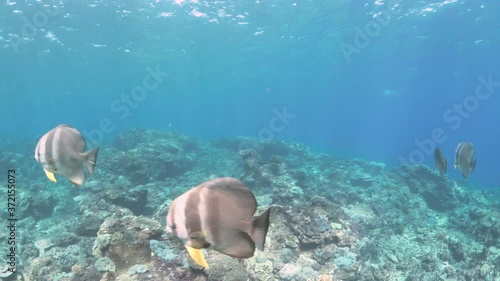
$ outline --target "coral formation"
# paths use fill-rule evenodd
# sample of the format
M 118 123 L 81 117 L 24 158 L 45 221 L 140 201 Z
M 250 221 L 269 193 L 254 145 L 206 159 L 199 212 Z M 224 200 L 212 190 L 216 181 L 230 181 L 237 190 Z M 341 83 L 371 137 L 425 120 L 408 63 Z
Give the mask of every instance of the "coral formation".
M 34 245 L 39 251 L 39 256 L 45 255 L 44 254 L 46 249 L 52 246 L 53 244 L 49 241 L 51 240 L 45 239 L 41 239 L 36 241 L 35 241 Z
M 9 266 L 5 264 L 5 265 L 0 266 L 0 280 L 7 280 L 8 277 L 12 275 L 13 275 L 13 271 L 9 270 L 10 267 Z
M 99 166 L 94 177 L 78 189 L 65 182 L 58 183 L 62 188 L 51 188 L 31 158 L 0 152 L 0 166 L 14 159 L 26 174 L 26 189 L 18 193 L 27 205 L 20 207 L 19 222 L 23 227 L 19 234 L 21 268 L 26 280 L 133 280 L 137 281 L 174 280 L 257 280 L 261 281 L 282 280 L 493 280 L 500 280 L 500 197 L 496 190 L 474 190 L 439 175 L 423 165 L 387 167 L 382 163 L 370 162 L 359 159 L 343 159 L 313 152 L 305 145 L 280 141 L 240 137 L 209 141 L 194 140 L 177 132 L 160 132 L 143 129 L 133 129 L 118 136 L 112 144 L 101 148 Z M 193 262 L 180 241 L 165 233 L 165 216 L 173 199 L 199 183 L 221 176 L 238 177 L 252 189 L 259 204 L 258 214 L 272 204 L 271 221 L 264 252 L 257 250 L 253 258 L 238 260 L 211 250 L 206 250 L 206 258 L 211 267 L 205 270 Z
M 93 253 L 98 259 L 100 265 L 107 264 L 99 268 L 106 268 L 114 270 L 106 270 L 101 272 L 115 272 L 118 274 L 125 272 L 132 266 L 138 264 L 148 264 L 151 257 L 150 240 L 158 237 L 162 230 L 161 225 L 156 221 L 143 217 L 139 217 L 133 216 L 131 212 L 125 209 L 119 209 L 115 214 L 104 221 L 101 226 L 97 234 L 93 249 Z
M 193 167 L 193 162 L 194 152 L 197 147 L 196 142 L 192 139 L 180 134 L 173 132 L 165 132 L 151 131 L 143 129 L 132 129 L 118 136 L 115 140 L 112 148 L 100 156 L 106 159 L 102 169 L 111 173 L 121 175 L 126 175 L 127 179 L 134 185 L 138 185 L 174 177 L 182 175 Z

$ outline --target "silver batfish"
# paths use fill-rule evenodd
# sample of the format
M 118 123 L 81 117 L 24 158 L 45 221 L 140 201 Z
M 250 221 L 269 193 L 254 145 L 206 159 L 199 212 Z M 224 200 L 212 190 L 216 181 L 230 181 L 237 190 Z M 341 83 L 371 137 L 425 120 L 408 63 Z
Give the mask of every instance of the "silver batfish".
M 269 224 L 270 208 L 256 218 L 253 218 L 257 208 L 257 202 L 252 192 L 239 179 L 229 178 L 217 178 L 201 184 L 176 198 L 170 207 L 167 217 L 167 231 L 182 240 L 191 257 L 201 266 L 209 268 L 201 249 L 213 249 L 217 251 L 236 258 L 248 258 L 253 256 L 256 247 L 260 250 L 264 249 L 265 238 L 268 230 Z
M 85 152 L 86 146 L 86 142 L 78 130 L 66 124 L 61 124 L 56 127 L 42 136 L 37 145 L 35 151 L 35 158 L 42 167 L 50 181 L 56 182 L 55 174 L 62 175 L 78 186 L 82 185 L 85 179 L 84 164 L 90 174 L 94 174 L 94 168 L 96 164 L 98 148 Z
M 474 145 L 470 142 L 464 142 L 459 144 L 458 145 L 456 151 L 454 168 L 456 169 L 458 167 L 463 177 L 466 178 L 472 173 L 475 168 L 476 164 L 476 159 L 474 159 Z

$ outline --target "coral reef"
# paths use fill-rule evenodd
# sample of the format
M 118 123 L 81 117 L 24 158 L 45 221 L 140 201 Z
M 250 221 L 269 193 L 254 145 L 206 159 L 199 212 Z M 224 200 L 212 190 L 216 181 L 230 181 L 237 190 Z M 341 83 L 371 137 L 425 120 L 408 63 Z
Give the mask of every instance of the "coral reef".
M 39 256 L 45 255 L 44 254 L 46 249 L 52 246 L 53 244 L 49 241 L 51 240 L 45 239 L 41 239 L 36 241 L 35 241 L 34 245 L 39 251 Z
M 117 137 L 113 144 L 113 148 L 102 153 L 100 157 L 107 159 L 102 167 L 103 171 L 125 175 L 130 182 L 135 185 L 142 184 L 179 176 L 191 169 L 193 166 L 193 155 L 197 146 L 194 140 L 183 135 L 173 132 L 166 132 L 150 131 L 143 129 L 132 129 Z
M 162 231 L 162 227 L 157 221 L 143 217 L 135 217 L 128 209 L 119 209 L 111 216 L 103 222 L 97 234 L 93 249 L 93 254 L 98 258 L 96 262 L 96 268 L 101 272 L 110 272 L 118 274 L 128 271 L 130 267 L 139 264 L 145 264 L 149 263 L 151 257 L 150 240 L 158 237 Z
M 423 165 L 387 167 L 382 163 L 365 161 L 361 159 L 343 159 L 313 152 L 301 144 L 241 137 L 209 141 L 196 140 L 176 132 L 160 132 L 143 129 L 133 129 L 118 136 L 112 144 L 101 147 L 96 174 L 79 189 L 61 179 L 57 188 L 47 180 L 31 157 L 4 151 L 0 152 L 0 166 L 17 165 L 23 172 L 26 189 L 20 190 L 19 197 L 23 202 L 19 207 L 19 270 L 26 280 L 119 280 L 123 281 L 196 280 L 230 281 L 239 280 L 267 281 L 276 280 L 408 280 L 500 280 L 500 192 L 493 190 L 476 190 L 441 176 Z M 205 252 L 210 269 L 203 269 L 191 260 L 181 242 L 165 232 L 165 217 L 172 200 L 190 188 L 204 181 L 221 176 L 238 177 L 252 189 L 259 204 L 257 215 L 271 205 L 271 222 L 264 251 L 257 250 L 254 257 L 240 260 L 209 250 Z

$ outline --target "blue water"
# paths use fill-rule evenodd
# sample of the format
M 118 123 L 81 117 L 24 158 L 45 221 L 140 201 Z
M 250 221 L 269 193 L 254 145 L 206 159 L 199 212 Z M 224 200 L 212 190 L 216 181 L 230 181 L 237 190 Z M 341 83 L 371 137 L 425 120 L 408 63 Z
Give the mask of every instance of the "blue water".
M 94 145 L 111 141 L 115 135 L 130 127 L 144 127 L 163 130 L 178 130 L 191 136 L 209 139 L 238 135 L 275 138 L 306 143 L 313 149 L 344 157 L 355 157 L 384 162 L 390 166 L 399 165 L 404 160 L 433 166 L 431 151 L 436 142 L 430 140 L 435 129 L 442 130 L 439 145 L 448 159 L 448 175 L 458 180 L 462 176 L 453 169 L 454 151 L 459 142 L 472 141 L 476 148 L 477 168 L 467 182 L 476 187 L 498 188 L 500 181 L 497 165 L 499 136 L 500 104 L 498 83 L 482 101 L 473 97 L 480 76 L 500 82 L 499 20 L 500 4 L 496 1 L 339 1 L 325 0 L 305 1 L 172 1 L 54 1 L 8 0 L 0 5 L 0 136 L 9 138 L 26 137 L 36 139 L 59 123 L 68 123 L 80 129 Z M 152 76 L 148 68 L 165 73 L 152 82 L 144 94 L 143 78 Z M 130 96 L 132 91 L 143 95 L 139 101 L 128 103 L 122 100 L 122 95 Z M 454 104 L 470 103 L 463 117 L 454 111 Z M 284 110 L 290 115 L 284 124 L 276 115 Z M 350 46 L 358 50 L 347 56 L 342 46 Z M 357 45 L 360 29 L 368 39 Z M 415 142 L 427 143 L 422 149 Z

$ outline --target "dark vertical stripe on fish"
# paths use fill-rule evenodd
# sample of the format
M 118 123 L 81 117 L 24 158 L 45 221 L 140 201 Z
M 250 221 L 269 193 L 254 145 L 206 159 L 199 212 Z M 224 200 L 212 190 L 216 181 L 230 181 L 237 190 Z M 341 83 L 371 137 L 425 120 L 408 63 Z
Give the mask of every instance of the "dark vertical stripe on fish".
M 207 207 L 208 221 L 209 232 L 213 241 L 209 241 L 216 245 L 220 242 L 222 238 L 221 233 L 219 226 L 215 222 L 221 215 L 223 201 L 222 203 L 217 193 L 219 192 L 212 186 L 206 188 L 205 187 L 206 192 L 211 195 L 206 197 L 208 197 Z
M 39 140 L 39 142 L 37 144 L 35 151 L 35 159 L 39 162 L 41 162 L 40 155 L 40 144 L 41 140 Z
M 54 151 L 52 150 L 55 150 L 57 146 L 55 136 L 55 132 L 59 129 L 57 128 L 47 133 L 47 136 L 44 144 L 45 150 L 45 160 L 49 168 L 50 168 L 54 171 L 56 171 L 56 168 L 54 156 Z
M 177 225 L 175 219 L 175 202 L 174 200 L 170 209 L 170 215 L 169 213 L 170 219 L 170 227 L 172 231 L 173 235 L 177 236 Z
M 200 192 L 193 191 L 189 193 L 186 202 L 184 212 L 185 210 L 185 217 L 186 227 L 189 235 L 194 232 L 198 232 L 203 231 L 202 229 L 200 213 Z

